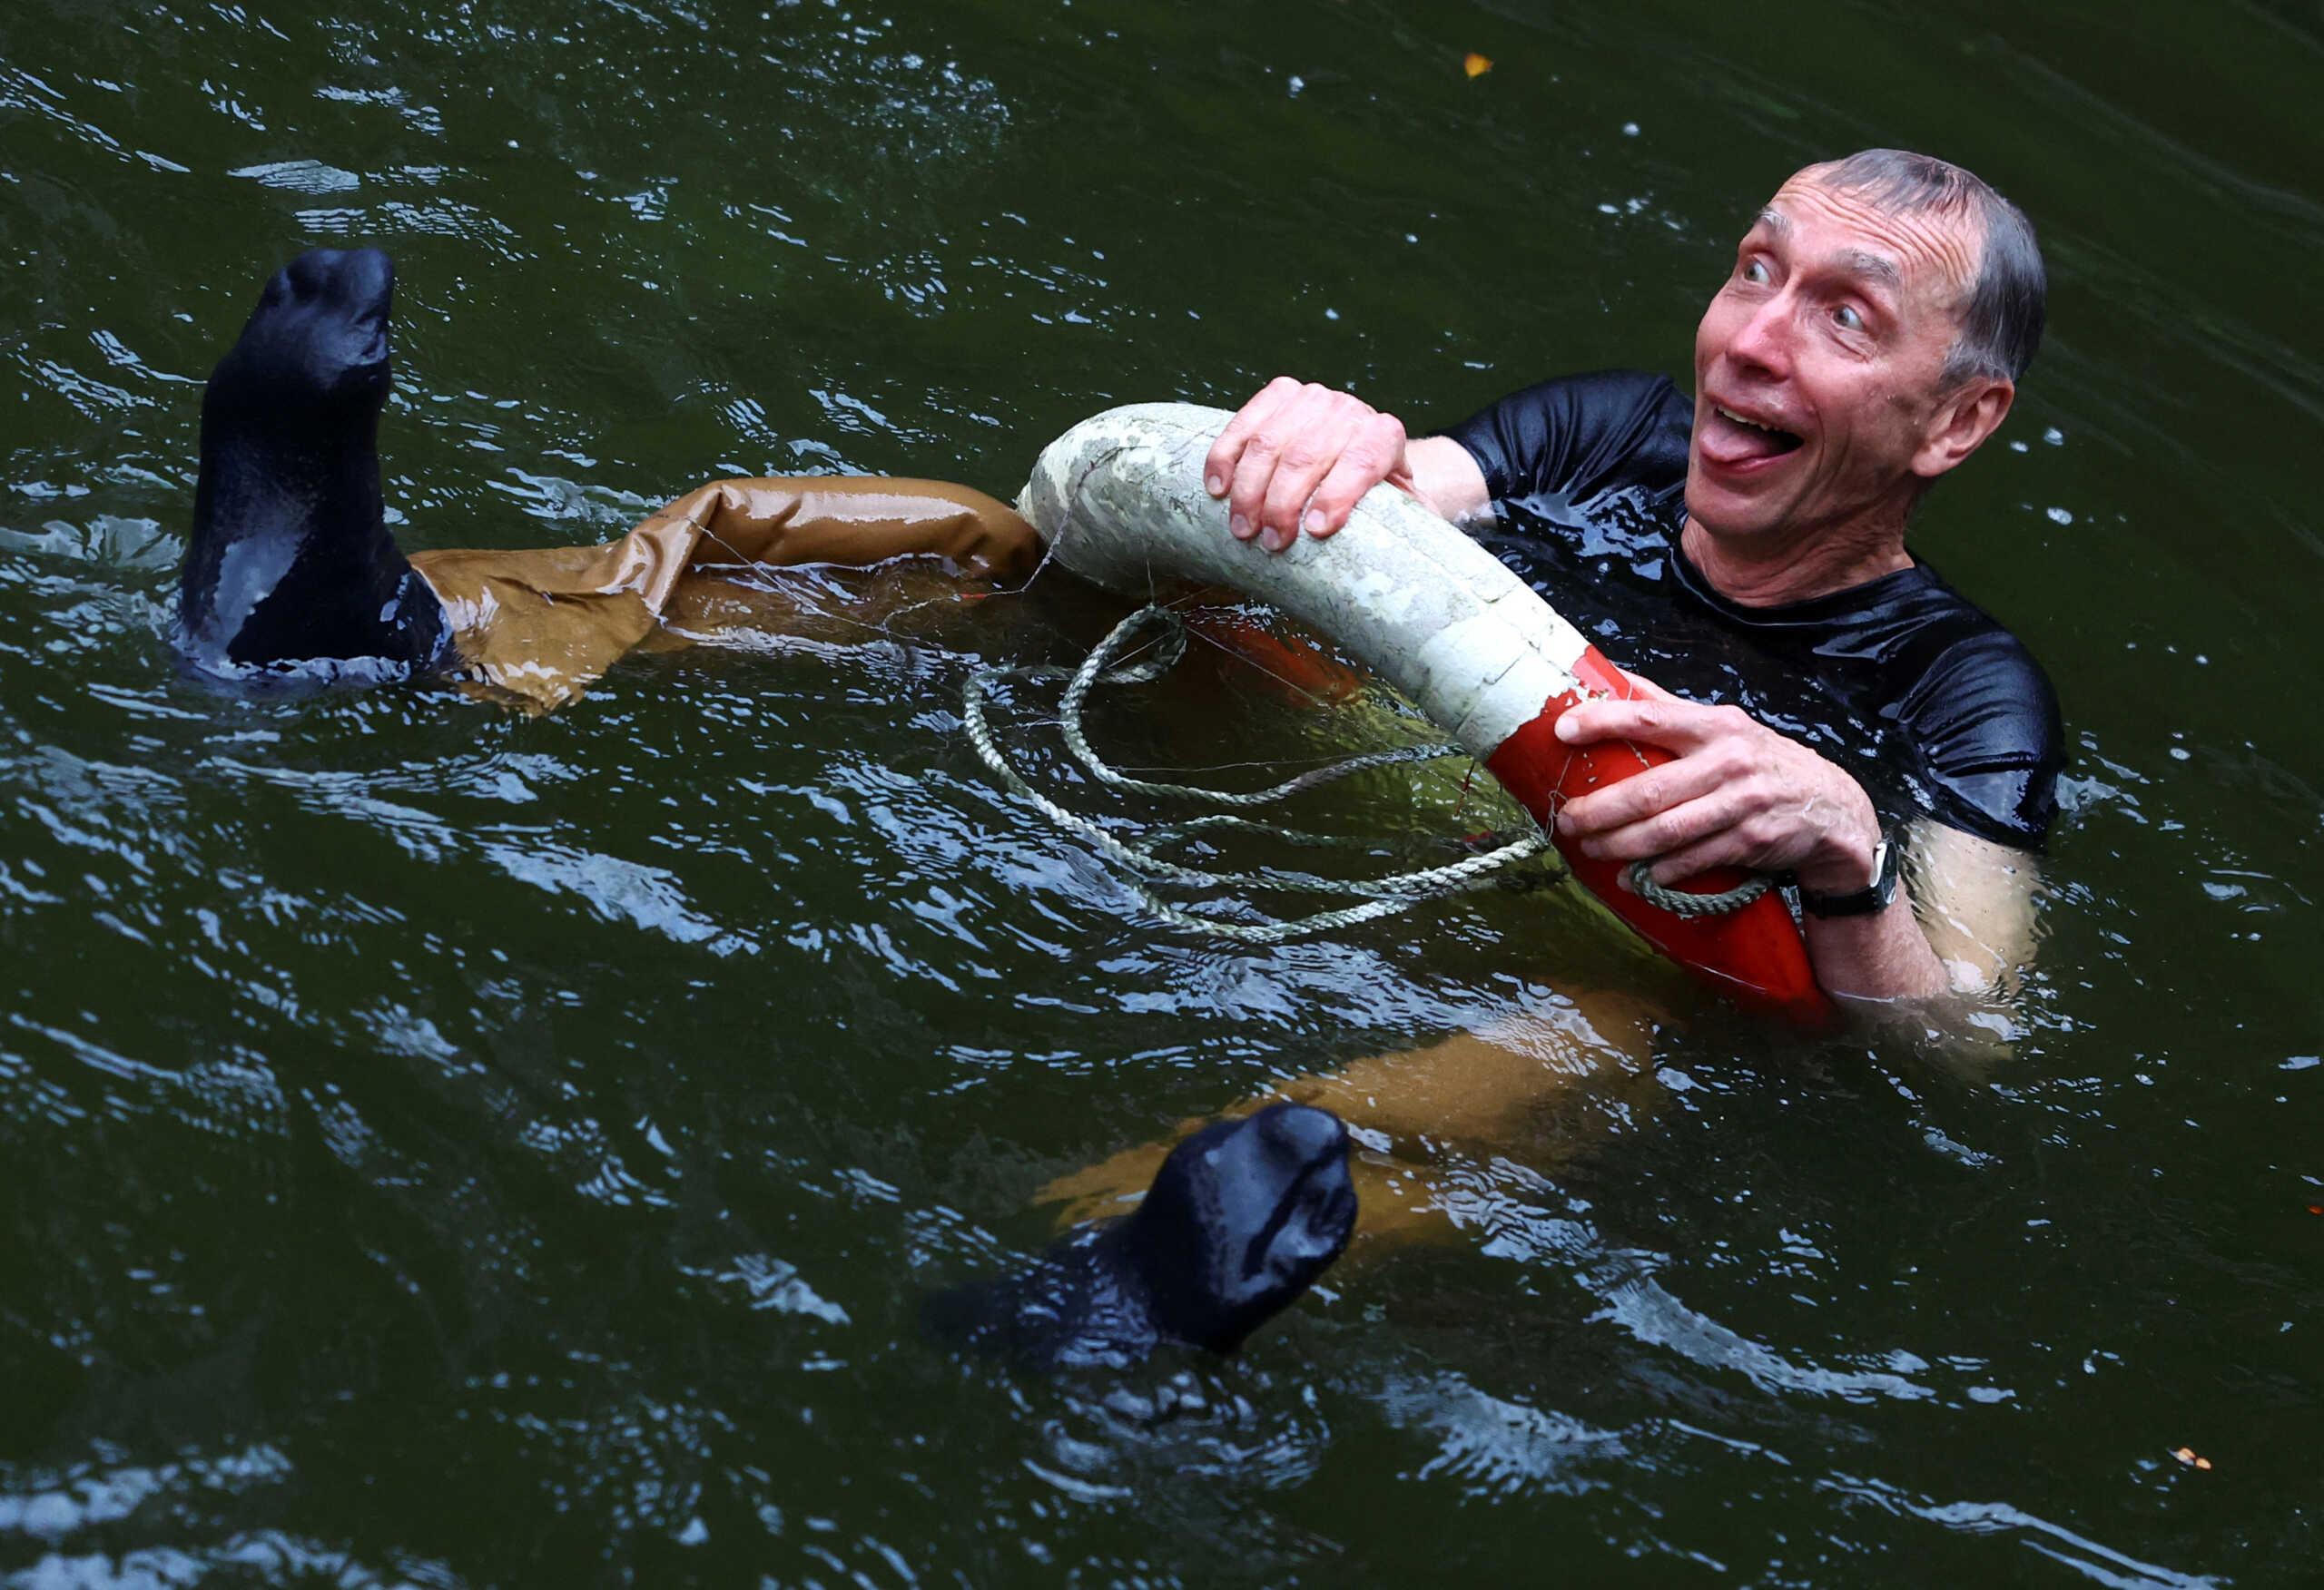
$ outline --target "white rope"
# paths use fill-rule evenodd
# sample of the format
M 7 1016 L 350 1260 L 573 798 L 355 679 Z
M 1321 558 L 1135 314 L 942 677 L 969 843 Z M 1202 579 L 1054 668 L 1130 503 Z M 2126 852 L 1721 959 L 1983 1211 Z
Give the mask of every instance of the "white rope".
M 1099 782 L 1122 790 L 1244 809 L 1269 804 L 1359 771 L 1467 753 L 1450 744 L 1408 747 L 1354 756 L 1256 792 L 1236 793 L 1129 777 L 1105 761 L 1089 744 L 1082 726 L 1083 703 L 1095 685 L 1149 682 L 1176 663 L 1186 652 L 1186 627 L 1174 612 L 1148 605 L 1117 625 L 1076 670 L 1051 665 L 993 666 L 972 673 L 964 693 L 964 721 L 971 745 L 1001 782 L 1054 822 L 1143 878 L 1191 887 L 1362 896 L 1365 903 L 1288 920 L 1265 917 L 1257 924 L 1223 921 L 1171 905 L 1135 876 L 1128 885 L 1147 909 L 1176 927 L 1248 943 L 1278 943 L 1306 933 L 1330 931 L 1400 912 L 1424 901 L 1493 885 L 1501 869 L 1547 849 L 1550 840 L 1538 829 L 1462 861 L 1371 880 L 1334 879 L 1278 868 L 1254 872 L 1212 872 L 1173 862 L 1059 805 L 1029 785 L 1002 753 L 987 720 L 986 700 L 992 686 L 1004 679 L 1067 679 L 1059 712 L 1061 732 L 1077 760 Z M 1195 820 L 1170 831 L 1171 838 L 1205 827 L 1231 825 L 1306 844 L 1338 842 L 1224 814 Z M 1142 663 L 1112 666 L 1114 657 L 1137 634 L 1158 624 L 1164 630 L 1156 655 Z

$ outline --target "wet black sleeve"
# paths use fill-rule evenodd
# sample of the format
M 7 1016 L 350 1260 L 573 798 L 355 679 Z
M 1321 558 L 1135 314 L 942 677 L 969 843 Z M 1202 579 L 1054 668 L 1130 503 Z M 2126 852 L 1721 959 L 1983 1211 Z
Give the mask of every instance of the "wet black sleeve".
M 1562 512 L 1612 492 L 1630 488 L 1657 496 L 1684 484 L 1693 404 L 1666 378 L 1638 371 L 1610 371 L 1557 378 L 1528 388 L 1502 398 L 1443 433 L 1461 443 L 1480 466 L 1494 504 L 1548 505 L 1552 519 L 1566 518 Z
M 1941 655 L 1896 705 L 1928 783 L 1935 818 L 2002 845 L 2034 850 L 2042 846 L 2056 810 L 2055 785 L 2064 760 L 2060 707 L 2045 673 L 2020 643 L 1998 628 L 1958 640 Z

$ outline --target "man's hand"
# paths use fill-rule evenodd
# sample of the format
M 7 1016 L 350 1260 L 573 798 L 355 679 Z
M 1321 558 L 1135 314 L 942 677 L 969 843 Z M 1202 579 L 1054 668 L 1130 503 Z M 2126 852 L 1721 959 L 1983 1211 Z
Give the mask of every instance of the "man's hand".
M 1768 871 L 1795 870 L 1804 887 L 1823 893 L 1847 893 L 1870 885 L 1880 829 L 1869 800 L 1853 778 L 1809 748 L 1778 734 L 1732 706 L 1707 707 L 1685 702 L 1642 679 L 1639 700 L 1587 702 L 1566 712 L 1555 730 L 1569 745 L 1623 738 L 1669 751 L 1677 760 L 1571 801 L 1558 814 L 1557 829 L 1590 856 L 1619 860 L 1660 858 L 1651 870 L 1656 881 L 1669 885 L 1723 863 Z
M 1346 393 L 1279 376 L 1247 402 L 1225 428 L 1207 454 L 1204 473 L 1209 494 L 1228 500 L 1231 533 L 1244 540 L 1257 535 L 1267 550 L 1280 552 L 1291 546 L 1303 525 L 1312 536 L 1327 536 L 1344 526 L 1357 502 L 1374 486 L 1385 481 L 1413 490 L 1405 428 L 1402 422 Z
M 1825 894 L 1850 893 L 1871 886 L 1880 833 L 1876 816 L 1861 787 L 1835 763 L 1758 722 L 1738 708 L 1690 704 L 1635 676 L 1639 699 L 1587 702 L 1569 710 L 1555 725 L 1561 740 L 1577 745 L 1620 737 L 1673 751 L 1677 759 L 1571 802 L 1559 814 L 1556 826 L 1588 855 L 1622 861 L 1658 858 L 1651 875 L 1666 886 L 1722 863 L 1770 871 L 1793 869 L 1803 888 Z M 1905 892 L 1900 888 L 1886 910 L 1829 920 L 1810 915 L 1803 924 L 1809 957 L 1819 984 L 1835 996 L 1877 1001 L 1925 998 L 1947 992 L 1955 979 L 1935 955 Z
M 1632 675 L 1641 695 L 1629 702 L 1582 702 L 1557 721 L 1557 736 L 1573 747 L 1605 740 L 1631 740 L 1669 751 L 1679 759 L 1569 802 L 1557 816 L 1557 833 L 1579 841 L 1585 855 L 1628 861 L 1655 858 L 1655 882 L 1676 883 L 1719 864 L 1794 874 L 1818 895 L 1847 895 L 1873 884 L 1881 826 L 1866 791 L 1840 768 L 1736 707 L 1699 707 Z M 1805 920 L 1809 961 L 1826 992 L 1853 999 L 1926 999 L 1955 986 L 1901 889 L 1883 912 Z

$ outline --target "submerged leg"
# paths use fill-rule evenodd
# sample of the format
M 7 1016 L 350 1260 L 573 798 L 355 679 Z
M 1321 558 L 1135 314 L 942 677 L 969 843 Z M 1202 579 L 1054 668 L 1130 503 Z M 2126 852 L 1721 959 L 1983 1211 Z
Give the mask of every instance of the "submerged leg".
M 385 525 L 378 447 L 379 419 L 389 388 L 394 267 L 381 251 L 310 250 L 275 274 L 205 388 L 193 521 L 179 583 L 174 643 L 194 670 L 228 681 L 284 677 L 372 682 L 419 673 L 458 672 L 485 690 L 543 711 L 572 697 L 630 649 L 663 642 L 662 619 L 682 584 L 716 568 L 758 569 L 818 564 L 866 566 L 908 556 L 939 560 L 970 580 L 1022 580 L 1033 568 L 1039 546 L 1032 529 L 1006 505 L 972 489 L 927 480 L 844 477 L 721 481 L 686 495 L 607 546 L 421 553 L 408 558 Z
M 1347 1174 L 1347 1135 L 1341 1123 L 1325 1111 L 1277 1102 L 1244 1119 L 1216 1122 L 1182 1141 L 1159 1163 L 1138 1206 L 1119 1221 L 1077 1229 L 1019 1273 L 942 1293 L 929 1301 L 927 1322 L 940 1338 L 960 1346 L 995 1352 L 1033 1368 L 1128 1366 L 1166 1340 L 1230 1353 L 1255 1330 L 1301 1296 L 1344 1249 L 1356 1220 L 1356 1195 Z
M 1358 1238 L 1452 1233 L 1459 1228 L 1439 1186 L 1444 1163 L 1480 1152 L 1504 1152 L 1541 1171 L 1578 1153 L 1593 1138 L 1650 1109 L 1656 1094 L 1648 1058 L 1654 1022 L 1650 1007 L 1623 995 L 1591 992 L 1531 1016 L 1506 1020 L 1414 1051 L 1366 1058 L 1327 1075 L 1299 1078 L 1226 1112 L 1229 1119 L 1280 1100 L 1324 1108 L 1344 1119 L 1361 1145 L 1349 1167 L 1360 1199 Z M 1043 1186 L 1036 1199 L 1064 1203 L 1061 1221 L 1083 1220 L 1130 1208 L 1168 1152 L 1173 1139 L 1138 1145 Z M 1179 1135 L 1204 1124 L 1183 1122 Z
M 805 564 L 872 565 L 910 556 L 942 561 L 956 590 L 1023 580 L 1038 563 L 1039 544 L 1029 526 L 1004 504 L 970 488 L 933 481 L 866 477 L 725 480 L 704 486 L 653 514 L 618 541 L 598 546 L 422 552 L 410 558 L 449 614 L 463 671 L 487 692 L 544 712 L 570 700 L 630 651 L 686 644 L 685 624 L 773 625 L 800 612 L 780 597 L 757 598 L 748 584 L 761 571 Z

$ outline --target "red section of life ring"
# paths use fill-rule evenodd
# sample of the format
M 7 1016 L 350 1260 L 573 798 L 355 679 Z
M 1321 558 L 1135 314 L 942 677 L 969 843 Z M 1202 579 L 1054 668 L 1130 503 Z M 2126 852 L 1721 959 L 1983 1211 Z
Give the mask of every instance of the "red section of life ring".
M 1561 836 L 1556 845 L 1578 879 L 1646 940 L 1747 1006 L 1773 1011 L 1810 1025 L 1827 1018 L 1833 1007 L 1815 978 L 1800 933 L 1781 897 L 1772 890 L 1733 913 L 1692 918 L 1679 917 L 1639 897 L 1621 880 L 1626 862 L 1589 858 Z M 1572 666 L 1581 690 L 1549 699 L 1541 714 L 1511 735 L 1486 761 L 1487 770 L 1546 829 L 1551 828 L 1556 811 L 1566 801 L 1673 760 L 1669 752 L 1628 741 L 1605 741 L 1583 747 L 1567 746 L 1553 732 L 1557 719 L 1581 701 L 1603 694 L 1630 700 L 1639 693 L 1626 675 L 1590 646 Z M 1744 881 L 1744 872 L 1720 868 L 1673 886 L 1689 893 L 1720 893 Z

